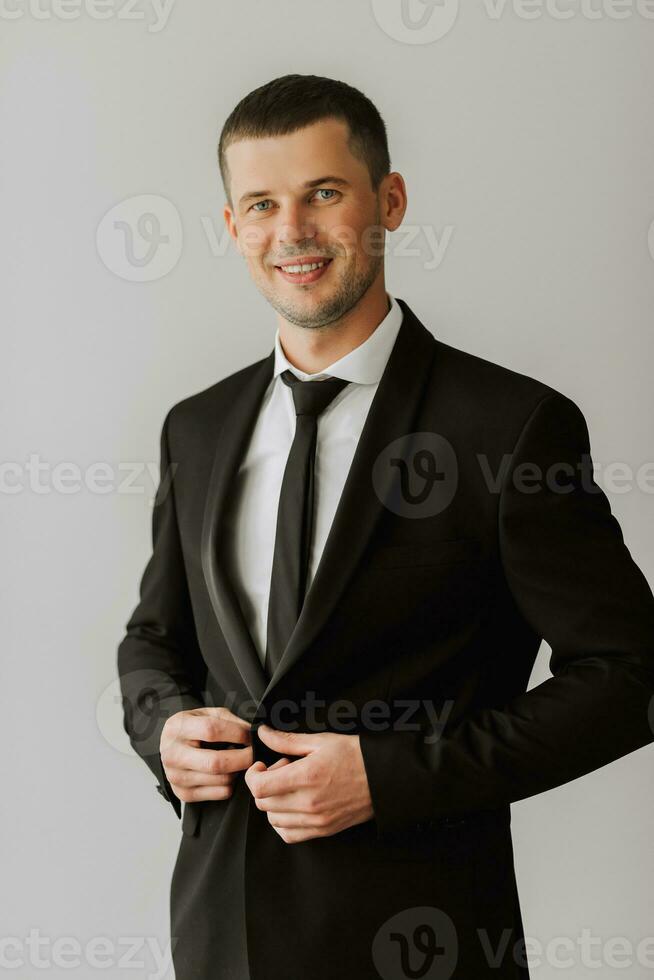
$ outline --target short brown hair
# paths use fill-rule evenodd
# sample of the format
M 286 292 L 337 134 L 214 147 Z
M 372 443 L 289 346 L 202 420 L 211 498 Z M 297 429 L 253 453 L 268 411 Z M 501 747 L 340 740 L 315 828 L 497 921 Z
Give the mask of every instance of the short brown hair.
M 350 134 L 348 144 L 352 153 L 367 165 L 373 189 L 377 190 L 383 177 L 389 173 L 391 165 L 385 124 L 374 104 L 359 90 L 341 81 L 314 75 L 289 74 L 275 79 L 254 90 L 244 97 L 233 110 L 223 126 L 218 146 L 218 160 L 225 193 L 231 206 L 226 148 L 237 140 L 286 135 L 326 118 L 336 118 L 347 122 Z

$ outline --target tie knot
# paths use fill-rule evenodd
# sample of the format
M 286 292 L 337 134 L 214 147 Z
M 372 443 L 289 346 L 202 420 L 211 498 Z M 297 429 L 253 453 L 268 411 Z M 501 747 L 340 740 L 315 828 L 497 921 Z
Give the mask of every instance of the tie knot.
M 320 381 L 303 381 L 296 377 L 289 369 L 280 374 L 283 382 L 291 388 L 295 407 L 296 415 L 310 415 L 316 417 L 322 413 L 336 396 L 349 382 L 339 378 L 330 378 Z

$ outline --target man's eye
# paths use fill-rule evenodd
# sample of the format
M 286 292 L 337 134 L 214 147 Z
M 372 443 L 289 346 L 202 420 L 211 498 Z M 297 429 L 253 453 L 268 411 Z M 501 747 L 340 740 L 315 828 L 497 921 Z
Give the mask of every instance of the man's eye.
M 251 206 L 250 210 L 253 210 L 258 213 L 264 213 L 271 209 L 265 205 L 272 205 L 272 202 L 269 198 L 264 200 L 260 201 Z M 339 193 L 337 190 L 328 188 L 320 188 L 314 192 L 317 194 L 329 195 L 321 199 L 324 201 L 331 201 Z

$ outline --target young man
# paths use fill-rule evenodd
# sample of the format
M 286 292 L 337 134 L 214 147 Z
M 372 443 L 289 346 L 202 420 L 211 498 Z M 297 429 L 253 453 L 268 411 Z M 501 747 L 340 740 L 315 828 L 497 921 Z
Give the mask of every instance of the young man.
M 319 980 L 453 976 L 461 980 L 528 977 L 510 834 L 510 804 L 579 777 L 653 741 L 649 708 L 654 688 L 654 599 L 593 476 L 586 422 L 575 402 L 547 385 L 442 343 L 384 286 L 384 235 L 400 226 L 406 207 L 405 181 L 390 166 L 384 123 L 367 97 L 339 80 L 293 75 L 274 80 L 244 97 L 223 126 L 218 155 L 226 194 L 225 221 L 256 285 L 277 313 L 276 345 L 269 355 L 171 408 L 161 436 L 161 479 L 153 521 L 153 552 L 118 657 L 127 733 L 179 817 L 184 801 L 183 835 L 171 884 L 171 931 L 177 980 Z M 542 637 L 552 646 L 551 679 L 525 691 Z

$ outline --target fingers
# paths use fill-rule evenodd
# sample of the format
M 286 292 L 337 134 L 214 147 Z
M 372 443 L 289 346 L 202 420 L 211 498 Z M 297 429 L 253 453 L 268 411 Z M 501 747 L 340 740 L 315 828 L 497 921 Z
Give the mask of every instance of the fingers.
M 168 774 L 169 781 L 176 795 L 184 802 L 194 802 L 202 800 L 223 800 L 228 798 L 232 795 L 236 777 L 234 773 L 211 774 L 203 774 L 196 771 L 172 768 Z
M 217 774 L 203 774 L 193 770 L 181 769 L 173 767 L 167 771 L 167 777 L 172 786 L 187 789 L 203 786 L 224 786 L 233 784 L 235 777 L 233 773 Z
M 171 717 L 166 724 L 170 726 L 169 734 L 175 740 L 217 742 L 231 742 L 250 746 L 252 739 L 250 724 L 225 708 L 200 708 L 179 712 Z
M 296 814 L 307 812 L 307 806 L 304 795 L 299 793 L 291 793 L 278 796 L 260 797 L 254 797 L 257 808 L 261 810 L 269 813 L 278 815 L 287 812 L 292 812 Z
M 326 830 L 328 825 L 327 820 L 314 815 L 304 813 L 288 812 L 282 812 L 273 814 L 268 817 L 269 822 L 276 830 L 312 830 L 316 836 Z
M 181 787 L 179 789 L 172 784 L 177 797 L 183 802 L 195 802 L 211 800 L 225 800 L 231 797 L 233 790 L 233 785 L 217 786 L 199 786 L 190 788 L 186 787 Z
M 302 757 L 291 761 L 286 760 L 285 764 L 278 767 L 278 762 L 266 769 L 258 770 L 251 766 L 245 776 L 247 785 L 255 798 L 274 796 L 294 792 L 304 785 L 303 779 L 308 770 L 306 759 Z
M 215 775 L 226 773 L 233 773 L 244 770 L 252 765 L 253 757 L 253 751 L 251 747 L 239 749 L 227 749 L 219 750 L 198 748 L 179 741 L 174 741 L 161 749 L 161 758 L 167 773 L 169 769 L 192 770 L 198 774 Z

